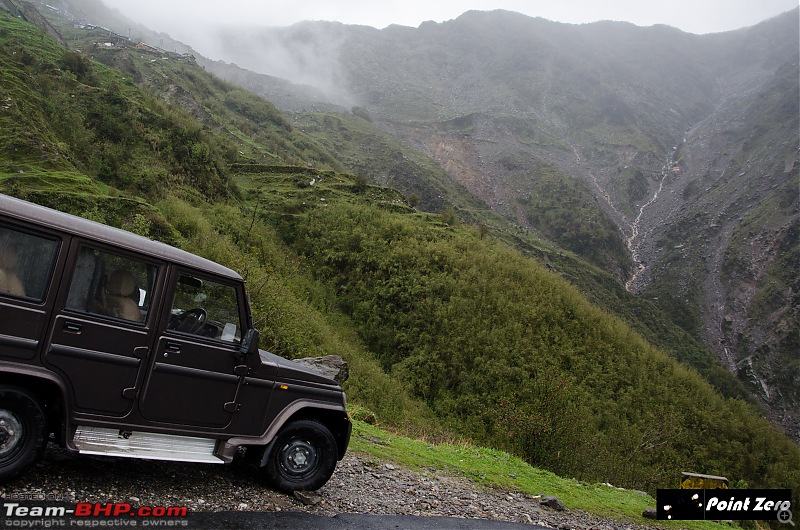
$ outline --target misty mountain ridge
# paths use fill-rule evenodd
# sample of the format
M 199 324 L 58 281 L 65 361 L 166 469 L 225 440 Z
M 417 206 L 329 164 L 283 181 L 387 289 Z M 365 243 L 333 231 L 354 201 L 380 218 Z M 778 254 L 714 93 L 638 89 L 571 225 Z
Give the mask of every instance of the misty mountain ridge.
M 555 22 L 503 10 L 466 12 L 456 19 L 441 23 L 425 22 L 418 27 L 390 26 L 382 30 L 366 26 L 355 26 L 334 22 L 303 22 L 282 28 L 222 28 L 205 36 L 206 47 L 215 51 L 215 55 L 248 70 L 322 88 L 331 88 L 340 93 L 328 95 L 332 102 L 347 105 L 368 103 L 358 91 L 348 92 L 365 79 L 353 64 L 352 58 L 362 50 L 372 57 L 379 57 L 384 61 L 376 64 L 382 71 L 391 66 L 400 66 L 393 80 L 417 85 L 416 78 L 424 78 L 426 88 L 435 88 L 443 82 L 459 80 L 449 75 L 455 69 L 484 71 L 487 75 L 500 73 L 500 83 L 510 69 L 531 70 L 543 65 L 536 57 L 554 54 L 554 60 L 567 58 L 576 52 L 584 55 L 579 66 L 604 68 L 624 64 L 628 74 L 643 67 L 646 74 L 653 73 L 652 65 L 662 61 L 665 69 L 682 57 L 688 58 L 696 54 L 696 46 L 705 47 L 707 58 L 701 66 L 709 72 L 699 72 L 698 83 L 721 72 L 730 81 L 730 69 L 725 66 L 727 60 L 739 61 L 738 69 L 745 73 L 747 58 L 758 54 L 769 42 L 756 46 L 737 46 L 736 36 L 762 26 L 723 33 L 698 36 L 664 25 L 641 27 L 625 22 L 598 22 L 578 25 Z M 391 63 L 394 58 L 414 59 L 413 50 L 423 50 L 429 55 L 418 65 L 423 67 L 410 78 L 399 79 L 404 63 Z M 641 46 L 646 46 L 657 53 L 640 55 L 644 60 L 631 60 Z M 395 47 L 411 40 L 416 41 L 411 47 Z M 765 30 L 761 38 L 769 40 L 770 30 Z M 444 68 L 430 70 L 428 62 Z M 468 103 L 459 97 L 453 104 Z M 360 48 L 359 44 L 369 44 L 369 49 Z M 524 48 L 528 53 L 521 57 L 520 50 Z M 783 49 L 775 57 L 785 56 Z M 466 55 L 470 60 L 457 59 Z

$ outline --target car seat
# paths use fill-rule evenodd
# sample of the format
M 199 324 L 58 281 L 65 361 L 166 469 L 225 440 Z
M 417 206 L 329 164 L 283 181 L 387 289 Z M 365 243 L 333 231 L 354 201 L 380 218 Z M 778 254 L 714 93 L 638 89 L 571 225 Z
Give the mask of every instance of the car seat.
M 106 285 L 106 292 L 105 313 L 111 316 L 133 321 L 141 322 L 141 313 L 136 303 L 131 297 L 138 291 L 134 277 L 129 271 L 122 269 L 118 269 L 111 274 Z

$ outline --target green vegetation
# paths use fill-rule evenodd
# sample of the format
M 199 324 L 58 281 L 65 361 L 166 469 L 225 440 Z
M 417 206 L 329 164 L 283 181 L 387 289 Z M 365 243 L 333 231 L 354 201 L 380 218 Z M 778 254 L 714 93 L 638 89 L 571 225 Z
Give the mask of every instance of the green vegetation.
M 294 247 L 310 261 L 316 276 L 337 290 L 336 304 L 348 315 L 368 349 L 373 352 L 386 372 L 407 383 L 415 396 L 427 403 L 448 428 L 477 442 L 518 454 L 534 465 L 584 480 L 600 480 L 650 490 L 667 485 L 681 469 L 700 469 L 761 484 L 766 473 L 783 484 L 798 480 L 793 468 L 800 463 L 798 450 L 741 402 L 724 400 L 696 375 L 652 347 L 619 320 L 595 308 L 557 276 L 495 241 L 482 241 L 471 228 L 450 228 L 435 218 L 386 212 L 366 205 L 331 203 L 298 219 Z M 736 444 L 732 440 L 747 440 L 747 451 Z
M 615 271 L 620 279 L 627 278 L 630 273 L 630 256 L 619 231 L 594 200 L 591 192 L 583 181 L 569 177 L 552 167 L 520 154 L 516 156 L 507 155 L 499 160 L 500 165 L 512 173 L 511 182 L 524 192 L 516 200 L 527 221 L 548 239 L 584 258 L 591 263 L 610 271 Z
M 389 134 L 380 131 L 359 114 L 304 113 L 297 116 L 296 126 L 314 136 L 329 152 L 334 152 L 347 170 L 355 174 L 367 175 L 370 182 L 398 189 L 408 196 L 417 195 L 419 208 L 429 211 L 442 212 L 449 207 L 457 206 L 463 217 L 472 219 L 488 208 L 463 188 L 452 184 L 442 169 L 431 159 L 405 145 Z
M 22 172 L 31 167 L 54 170 L 75 169 L 90 177 L 136 194 L 150 193 L 161 184 L 192 184 L 209 197 L 224 197 L 228 191 L 227 178 L 222 168 L 223 146 L 211 141 L 200 125 L 179 109 L 169 107 L 155 97 L 145 94 L 129 83 L 117 72 L 99 67 L 74 52 L 65 51 L 50 41 L 51 49 L 40 55 L 16 52 L 13 45 L 3 45 L 3 86 L 16 87 L 2 94 L 7 107 L 0 117 L 4 133 L 2 169 L 9 172 Z M 8 44 L 20 40 L 7 27 L 4 36 Z M 36 87 L 35 97 L 31 97 L 29 87 Z
M 652 306 L 625 298 L 614 279 L 573 256 L 518 232 L 453 191 L 434 213 L 420 213 L 406 203 L 405 192 L 373 185 L 394 162 L 414 175 L 423 175 L 431 160 L 395 147 L 386 137 L 373 137 L 367 147 L 376 160 L 359 166 L 357 144 L 370 138 L 364 116 L 305 115 L 303 133 L 263 101 L 217 80 L 185 60 L 153 58 L 128 49 L 111 50 L 101 59 L 122 69 L 115 70 L 66 51 L 24 23 L 0 11 L 0 190 L 161 240 L 235 268 L 247 278 L 256 324 L 262 331 L 262 346 L 288 358 L 339 353 L 350 362 L 349 401 L 366 409 L 383 425 L 431 440 L 461 437 L 496 449 L 463 449 L 463 468 L 501 485 L 503 479 L 480 462 L 490 456 L 511 461 L 518 476 L 551 476 L 512 459 L 511 453 L 528 463 L 574 479 L 647 489 L 673 485 L 681 470 L 727 475 L 756 487 L 790 487 L 800 492 L 800 449 L 774 430 L 745 403 L 722 396 L 696 373 L 657 348 L 614 314 L 636 322 L 659 347 L 676 337 L 671 354 L 699 355 L 696 345 L 661 321 Z M 566 503 L 616 514 L 601 494 L 586 504 L 564 493 Z M 421 204 L 439 185 L 434 177 L 418 192 Z M 420 455 L 420 446 L 404 441 L 398 450 Z M 453 456 L 435 455 L 458 468 Z M 356 141 L 336 142 L 354 131 Z M 374 432 L 360 423 L 358 433 Z M 310 135 L 336 129 L 338 134 Z M 356 176 L 341 173 L 352 167 Z

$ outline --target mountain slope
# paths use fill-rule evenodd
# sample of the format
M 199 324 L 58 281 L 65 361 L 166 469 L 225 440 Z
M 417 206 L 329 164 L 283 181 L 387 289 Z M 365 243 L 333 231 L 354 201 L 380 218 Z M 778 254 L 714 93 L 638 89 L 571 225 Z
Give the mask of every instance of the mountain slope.
M 520 212 L 514 217 L 526 228 L 516 227 L 464 193 L 464 186 L 451 180 L 453 174 L 469 174 L 469 186 L 491 186 L 484 174 L 469 165 L 484 158 L 470 144 L 479 128 L 493 128 L 490 115 L 471 115 L 435 125 L 434 134 L 450 135 L 439 142 L 432 157 L 442 162 L 439 168 L 408 145 L 414 137 L 428 135 L 429 126 L 417 123 L 409 126 L 413 132 L 401 132 L 391 123 L 387 126 L 401 137 L 392 140 L 392 136 L 375 129 L 376 124 L 386 128 L 388 123 L 373 119 L 366 109 L 354 107 L 351 114 L 342 108 L 331 114 L 333 105 L 319 105 L 318 94 L 300 104 L 305 91 L 301 86 L 287 99 L 284 92 L 288 82 L 246 71 L 235 65 L 198 59 L 208 70 L 242 83 L 250 89 L 297 111 L 293 118 L 296 126 L 314 135 L 352 171 L 370 176 L 375 182 L 396 187 L 412 198 L 418 198 L 420 208 L 441 212 L 450 206 L 466 222 L 475 223 L 537 257 L 582 289 L 595 303 L 620 316 L 655 344 L 696 369 L 727 396 L 745 397 L 747 392 L 698 341 L 676 326 L 648 300 L 632 300 L 609 276 L 551 245 L 565 243 L 619 275 L 631 272 L 626 250 L 611 221 L 591 195 L 594 187 L 570 176 L 522 151 L 505 152 L 499 163 L 503 170 L 515 177 L 513 191 L 522 194 L 516 198 L 507 191 L 506 200 Z M 515 129 L 517 139 L 532 134 L 520 119 L 509 117 L 502 120 L 503 126 Z M 321 106 L 331 112 L 309 112 Z M 537 227 L 531 227 L 528 217 L 537 220 Z M 331 24 L 333 28 L 343 29 L 343 25 Z M 367 27 L 357 31 L 375 32 Z
M 85 24 L 76 28 L 46 9 L 71 42 L 91 50 L 95 58 L 124 71 L 137 83 L 200 119 L 206 132 L 224 131 L 229 160 L 237 158 L 230 141 L 237 145 L 239 161 L 232 165 L 252 173 L 285 162 L 296 163 L 301 160 L 313 167 L 344 167 L 374 181 L 403 189 L 409 201 L 425 209 L 458 215 L 464 221 L 480 225 L 481 233 L 496 236 L 535 256 L 586 292 L 595 303 L 622 317 L 655 344 L 696 369 L 727 396 L 743 397 L 747 394 L 696 341 L 674 325 L 651 303 L 630 298 L 607 274 L 512 224 L 487 208 L 486 204 L 451 182 L 447 173 L 430 158 L 376 128 L 365 109 L 353 109 L 357 115 L 311 113 L 296 115 L 289 122 L 276 115 L 271 106 L 204 74 L 193 72 L 194 58 L 183 54 L 133 50 L 134 41 Z M 525 201 L 539 207 L 545 200 L 548 235 L 558 235 L 558 222 L 564 217 L 571 219 L 570 239 L 590 250 L 596 227 L 605 225 L 605 236 L 601 241 L 615 241 L 598 207 L 581 203 L 562 191 L 581 182 L 525 156 L 519 163 L 509 156 L 504 164 L 508 166 L 523 163 L 535 164 L 547 177 L 533 183 L 534 190 Z M 85 21 L 90 16 L 83 13 L 93 2 L 82 0 L 67 11 L 71 17 Z M 274 87 L 275 78 L 249 74 L 245 77 L 262 89 Z M 120 22 L 96 5 L 94 9 L 113 24 Z M 444 128 L 452 131 L 464 127 L 463 120 L 455 120 Z M 562 192 L 552 196 L 541 192 L 561 188 Z M 223 71 L 241 73 L 239 68 L 229 65 Z M 258 128 L 260 120 L 268 127 Z M 528 204 L 533 215 L 540 215 Z M 110 36 L 114 46 L 106 45 Z
M 221 32 L 219 48 L 242 66 L 274 74 L 273 55 L 254 50 L 279 48 L 283 74 L 312 84 L 314 73 L 323 73 L 318 88 L 347 109 L 354 104 L 370 115 L 373 124 L 437 161 L 452 183 L 465 188 L 509 220 L 611 272 L 632 292 L 654 301 L 697 340 L 703 341 L 769 408 L 771 417 L 793 433 L 800 434 L 800 425 L 792 412 L 799 400 L 792 329 L 798 325 L 792 301 L 798 297 L 796 286 L 764 271 L 798 270 L 793 257 L 797 204 L 791 198 L 797 187 L 798 141 L 797 76 L 799 30 L 796 10 L 743 30 L 698 36 L 663 26 L 643 28 L 624 23 L 560 24 L 504 11 L 470 12 L 445 23 L 426 23 L 417 28 L 392 26 L 382 30 L 331 23 L 303 23 L 290 27 Z M 250 78 L 250 88 L 271 97 L 279 92 L 272 83 Z M 391 184 L 410 194 L 415 190 L 410 181 Z M 730 272 L 738 261 L 757 270 Z M 287 109 L 312 108 L 294 101 Z M 746 241 L 765 241 L 742 251 Z M 217 63 L 221 76 L 232 70 Z M 735 232 L 738 246 L 727 243 Z
M 797 326 L 800 321 L 797 304 L 798 224 L 800 217 L 798 194 L 797 123 L 799 94 L 797 82 L 799 75 L 797 63 L 780 68 L 753 97 L 736 100 L 688 133 L 686 142 L 678 151 L 680 173 L 675 176 L 669 191 L 681 199 L 665 206 L 673 209 L 662 214 L 664 226 L 653 227 L 653 241 L 662 241 L 661 248 L 651 248 L 655 263 L 645 295 L 658 297 L 677 314 L 684 314 L 684 327 L 705 338 L 712 349 L 772 409 L 773 417 L 797 435 L 800 373 L 797 361 Z

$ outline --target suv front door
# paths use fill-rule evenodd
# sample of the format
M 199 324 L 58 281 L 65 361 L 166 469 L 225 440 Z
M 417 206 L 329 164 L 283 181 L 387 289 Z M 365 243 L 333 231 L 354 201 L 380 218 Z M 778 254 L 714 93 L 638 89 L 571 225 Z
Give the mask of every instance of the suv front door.
M 178 271 L 175 278 L 171 313 L 163 318 L 155 349 L 155 355 L 139 406 L 143 416 L 153 421 L 213 428 L 223 428 L 229 424 L 238 408 L 237 395 L 246 371 L 240 350 L 242 313 L 244 294 L 242 285 L 227 284 L 217 279 L 210 279 L 185 271 Z

